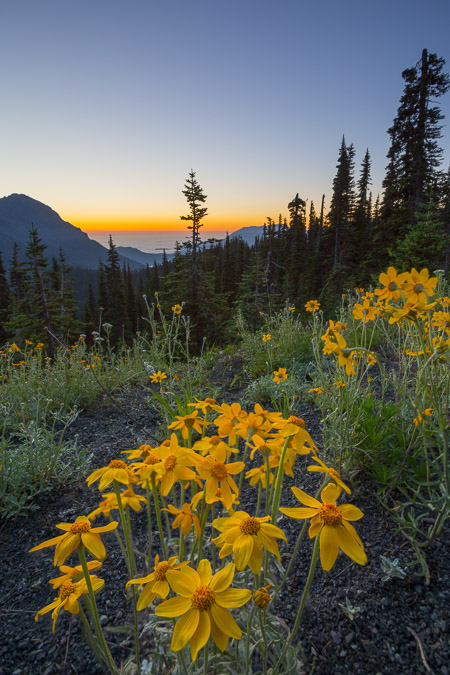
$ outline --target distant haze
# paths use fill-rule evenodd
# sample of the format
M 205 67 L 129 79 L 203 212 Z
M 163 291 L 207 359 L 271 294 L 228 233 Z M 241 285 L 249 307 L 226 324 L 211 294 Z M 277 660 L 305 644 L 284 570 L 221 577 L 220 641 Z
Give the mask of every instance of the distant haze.
M 175 231 L 159 230 L 161 231 L 125 231 L 111 232 L 112 240 L 116 246 L 130 246 L 147 253 L 160 253 L 165 249 L 167 253 L 173 252 L 176 242 L 184 243 L 189 236 L 189 232 L 186 228 L 185 230 Z M 109 240 L 109 233 L 104 231 L 97 232 L 93 231 L 88 231 L 89 238 L 97 241 L 107 248 Z M 205 241 L 210 238 L 222 239 L 226 237 L 227 231 L 201 231 L 203 241 Z M 233 231 L 230 228 L 229 235 Z

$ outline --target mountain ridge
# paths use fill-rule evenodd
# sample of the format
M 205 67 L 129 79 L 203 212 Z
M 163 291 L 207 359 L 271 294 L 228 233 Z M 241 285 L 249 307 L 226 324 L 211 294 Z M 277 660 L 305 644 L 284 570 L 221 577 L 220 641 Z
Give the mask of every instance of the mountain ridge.
M 0 250 L 6 263 L 11 259 L 13 250 L 14 242 L 18 244 L 20 260 L 25 257 L 25 252 L 29 237 L 29 230 L 33 224 L 37 230 L 40 238 L 47 248 L 45 254 L 48 259 L 58 256 L 61 248 L 68 263 L 73 266 L 97 269 L 100 261 L 106 263 L 108 249 L 92 239 L 78 227 L 62 219 L 60 215 L 49 206 L 35 199 L 23 194 L 14 193 L 0 199 Z M 121 264 L 130 265 L 130 269 L 141 269 L 146 266 L 134 260 L 121 256 Z
M 35 226 L 42 241 L 47 248 L 45 254 L 48 259 L 58 256 L 61 248 L 66 257 L 67 263 L 74 267 L 93 269 L 98 269 L 100 261 L 104 263 L 107 261 L 108 249 L 98 242 L 92 239 L 80 228 L 63 219 L 56 211 L 46 204 L 24 194 L 14 193 L 0 199 L 0 250 L 4 264 L 8 264 L 12 257 L 15 242 L 19 248 L 19 259 L 24 259 L 31 226 Z M 146 265 L 161 264 L 164 253 L 148 253 L 132 246 L 115 246 L 122 265 L 130 266 L 133 271 L 143 269 Z M 263 226 L 250 226 L 241 228 L 230 234 L 230 238 L 241 237 L 248 245 L 253 245 L 256 237 L 262 236 Z M 173 253 L 168 253 L 167 260 L 173 259 Z

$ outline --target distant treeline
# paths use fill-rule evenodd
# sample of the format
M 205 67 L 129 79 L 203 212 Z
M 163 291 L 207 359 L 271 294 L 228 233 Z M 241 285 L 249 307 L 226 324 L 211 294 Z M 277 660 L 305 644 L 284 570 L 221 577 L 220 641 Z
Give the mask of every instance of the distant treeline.
M 47 344 L 51 355 L 58 340 L 65 344 L 83 331 L 88 337 L 98 329 L 100 321 L 112 324 L 113 342 L 130 341 L 137 331 L 144 330 L 147 311 L 143 295 L 151 304 L 158 293 L 159 311 L 171 312 L 171 306 L 184 303 L 183 312 L 191 317 L 193 342 L 199 347 L 205 337 L 210 344 L 225 344 L 234 340 L 236 312 L 241 311 L 249 323 L 257 326 L 261 314 L 289 304 L 300 309 L 308 299 L 317 298 L 330 312 L 346 288 L 368 285 L 380 271 L 391 264 L 403 270 L 411 267 L 449 270 L 450 249 L 450 170 L 442 172 L 441 123 L 443 116 L 436 100 L 449 90 L 449 76 L 443 72 L 445 61 L 424 49 L 419 63 L 402 73 L 405 84 L 397 114 L 388 132 L 391 140 L 382 196 L 374 199 L 371 190 L 371 161 L 368 149 L 355 176 L 354 147 L 343 138 L 339 150 L 329 211 L 324 212 L 324 197 L 318 206 L 296 194 L 288 204 L 289 217 L 268 218 L 261 237 L 251 246 L 238 238 L 201 242 L 200 229 L 207 214 L 206 197 L 191 170 L 184 189 L 190 212 L 181 218 L 187 221 L 191 236 L 187 243 L 178 245 L 173 259 L 137 272 L 121 267 L 119 255 L 111 238 L 107 261 L 96 271 L 67 268 L 63 252 L 49 264 L 45 257 L 45 249 L 35 229 L 31 229 L 26 261 L 20 262 L 15 252 L 7 275 L 0 259 L 0 311 L 2 340 L 40 340 Z M 77 290 L 78 308 L 75 299 L 73 279 Z

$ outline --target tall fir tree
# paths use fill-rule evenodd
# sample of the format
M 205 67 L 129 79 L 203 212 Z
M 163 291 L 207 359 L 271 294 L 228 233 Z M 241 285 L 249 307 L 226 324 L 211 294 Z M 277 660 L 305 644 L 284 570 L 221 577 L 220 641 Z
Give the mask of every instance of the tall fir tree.
M 109 244 L 106 264 L 104 269 L 106 285 L 105 302 L 103 315 L 104 321 L 110 323 L 113 327 L 111 333 L 113 343 L 116 343 L 121 340 L 124 334 L 128 334 L 129 326 L 129 322 L 126 299 L 126 290 L 120 262 L 120 257 L 110 234 L 109 240 Z
M 26 249 L 26 260 L 19 274 L 19 280 L 17 274 L 20 267 L 16 263 L 13 275 L 15 285 L 19 283 L 22 287 L 22 295 L 13 302 L 11 319 L 6 323 L 6 329 L 15 333 L 16 339 L 22 342 L 26 339 L 33 341 L 41 341 L 46 345 L 49 357 L 53 357 L 55 353 L 55 334 L 56 318 L 54 308 L 55 295 L 47 260 L 44 254 L 46 247 L 39 236 L 36 228 L 32 225 L 29 231 L 29 238 Z
M 442 149 L 439 144 L 442 127 L 440 123 L 444 117 L 436 100 L 448 91 L 450 84 L 449 75 L 443 72 L 445 60 L 424 49 L 421 58 L 414 67 L 404 70 L 402 74 L 405 84 L 397 114 L 388 132 L 391 142 L 387 157 L 389 161 L 383 183 L 384 193 L 379 224 L 376 233 L 375 242 L 380 263 L 385 264 L 389 249 L 395 255 L 395 244 L 408 229 L 416 224 L 416 215 L 420 203 L 425 201 L 435 188 L 438 171 L 442 157 Z
M 333 181 L 333 189 L 328 218 L 328 227 L 324 229 L 321 241 L 321 253 L 323 288 L 326 289 L 326 294 L 322 296 L 324 303 L 334 304 L 336 299 L 341 294 L 348 279 L 350 258 L 348 235 L 355 205 L 354 180 L 354 148 L 352 144 L 347 147 L 344 136 L 340 147 L 335 177 Z
M 192 233 L 187 248 L 190 248 L 190 255 L 191 267 L 190 278 L 187 290 L 188 292 L 188 306 L 193 322 L 193 333 L 198 344 L 202 339 L 202 330 L 199 324 L 200 306 L 200 273 L 198 261 L 199 249 L 201 242 L 200 229 L 203 225 L 202 220 L 207 216 L 207 208 L 203 205 L 207 198 L 203 190 L 197 180 L 195 172 L 191 170 L 185 184 L 185 189 L 182 191 L 186 198 L 189 207 L 189 211 L 188 215 L 180 216 L 181 220 L 189 221 L 192 224 L 187 226 Z M 202 283 L 206 280 L 202 279 Z
M 5 325 L 10 316 L 11 308 L 11 295 L 6 273 L 1 255 L 0 253 L 0 345 L 2 345 L 11 338 L 11 333 L 5 329 Z

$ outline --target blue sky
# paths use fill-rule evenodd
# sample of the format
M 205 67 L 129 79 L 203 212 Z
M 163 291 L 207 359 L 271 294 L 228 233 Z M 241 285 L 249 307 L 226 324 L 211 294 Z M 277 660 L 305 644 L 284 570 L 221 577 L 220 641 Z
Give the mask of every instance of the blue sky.
M 364 3 L 354 0 L 305 2 L 298 0 L 189 0 L 145 1 L 83 0 L 73 3 L 39 0 L 16 0 L 3 5 L 0 29 L 0 53 L 2 93 L 2 151 L 0 155 L 0 197 L 14 192 L 24 193 L 50 205 L 65 219 L 85 229 L 180 228 L 179 216 L 187 211 L 182 189 L 191 167 L 208 197 L 209 216 L 204 223 L 213 231 L 262 224 L 266 216 L 288 215 L 286 205 L 298 191 L 304 199 L 313 199 L 318 209 L 323 191 L 329 201 L 341 135 L 355 144 L 357 170 L 367 146 L 373 159 L 373 192 L 380 192 L 389 140 L 386 132 L 393 120 L 403 88 L 402 70 L 417 63 L 424 47 L 446 59 L 450 71 L 449 0 L 395 0 Z M 450 161 L 450 136 L 445 128 L 443 144 L 446 167 Z M 450 94 L 439 101 L 449 123 Z

